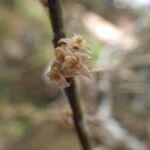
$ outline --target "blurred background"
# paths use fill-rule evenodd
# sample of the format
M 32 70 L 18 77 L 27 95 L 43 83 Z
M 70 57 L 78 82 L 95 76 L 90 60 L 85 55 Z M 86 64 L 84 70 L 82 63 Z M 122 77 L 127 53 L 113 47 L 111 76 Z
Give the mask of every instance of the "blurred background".
M 91 139 L 95 150 L 150 150 L 150 51 L 150 0 L 94 0 L 90 1 L 86 0 L 62 0 L 65 30 L 69 38 L 74 33 L 79 33 L 86 39 L 92 50 L 92 60 L 88 63 L 92 68 L 99 67 L 109 68 L 109 71 L 97 72 L 91 80 L 81 76 L 76 77 L 78 96 L 82 103 L 86 114 L 91 115 L 86 117 L 91 133 Z M 77 137 L 72 125 L 71 114 L 66 98 L 61 90 L 55 82 L 48 81 L 45 76 L 50 64 L 53 59 L 53 49 L 52 40 L 53 36 L 48 14 L 47 8 L 42 4 L 42 0 L 26 0 L 22 1 L 16 0 L 0 0 L 0 150 L 77 150 L 81 150 Z

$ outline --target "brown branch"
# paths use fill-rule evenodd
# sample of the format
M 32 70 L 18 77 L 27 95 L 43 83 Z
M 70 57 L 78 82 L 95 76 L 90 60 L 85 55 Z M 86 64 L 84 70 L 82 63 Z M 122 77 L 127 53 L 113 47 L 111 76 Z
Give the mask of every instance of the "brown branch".
M 85 127 L 85 122 L 81 106 L 80 102 L 76 97 L 76 89 L 75 82 L 73 78 L 69 78 L 66 80 L 70 83 L 71 83 L 70 87 L 66 88 L 65 91 L 69 101 L 72 108 L 73 114 L 73 118 L 76 130 L 78 134 L 80 142 L 81 142 L 83 149 L 84 150 L 91 150 L 92 148 L 90 142 L 90 140 L 88 134 L 88 130 L 86 126 Z
M 54 37 L 53 41 L 55 48 L 57 45 L 57 43 L 60 39 L 65 37 L 65 32 L 63 24 L 62 13 L 61 6 L 59 0 L 48 0 L 49 13 L 51 21 L 53 31 L 54 35 Z
M 85 123 L 82 110 L 81 105 L 77 98 L 76 93 L 76 86 L 75 82 L 73 78 L 68 78 L 67 80 L 69 84 L 70 82 L 70 87 L 69 87 L 64 90 L 67 96 L 71 107 L 73 112 L 73 119 L 75 127 L 77 133 L 82 146 L 83 150 L 90 150 L 92 149 L 90 141 L 88 134 L 88 131 L 86 125 L 85 127 Z M 54 47 L 58 46 L 57 43 L 60 39 L 65 37 L 65 32 L 63 24 L 62 13 L 60 2 L 59 0 L 48 0 L 49 13 L 51 21 L 53 31 L 54 35 L 53 44 L 54 42 Z

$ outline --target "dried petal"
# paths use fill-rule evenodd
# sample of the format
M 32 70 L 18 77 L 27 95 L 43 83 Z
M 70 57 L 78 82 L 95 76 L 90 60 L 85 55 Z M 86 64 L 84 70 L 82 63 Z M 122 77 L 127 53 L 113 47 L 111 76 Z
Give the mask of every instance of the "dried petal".
M 79 69 L 78 71 L 85 76 L 89 78 L 92 78 L 91 72 L 90 71 L 86 65 L 82 65 Z
M 76 55 L 78 57 L 80 57 L 82 62 L 84 62 L 90 59 L 91 58 L 88 54 L 79 52 L 77 52 L 73 54 Z
M 60 79 L 58 81 L 59 85 L 63 87 L 64 88 L 66 88 L 70 86 L 70 85 L 62 75 L 61 75 Z
M 59 44 L 66 44 L 64 45 L 68 44 L 71 44 L 71 39 L 67 38 L 63 38 L 59 40 L 58 43 Z

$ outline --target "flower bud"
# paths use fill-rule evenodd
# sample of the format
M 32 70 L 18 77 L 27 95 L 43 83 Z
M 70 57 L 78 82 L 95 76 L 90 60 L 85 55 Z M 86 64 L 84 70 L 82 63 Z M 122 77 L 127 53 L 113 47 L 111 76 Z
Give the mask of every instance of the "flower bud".
M 72 66 L 78 63 L 78 60 L 76 56 L 72 55 L 67 55 L 65 58 L 65 62 L 69 63 L 67 64 L 71 66 Z
M 75 47 L 77 48 L 81 48 L 83 43 L 83 40 L 81 36 L 77 35 L 76 34 L 73 38 L 73 40 L 72 40 Z
M 50 70 L 52 71 L 48 72 L 47 76 L 48 76 L 50 80 L 59 80 L 60 78 L 60 76 L 57 70 Z
M 57 60 L 62 61 L 64 60 L 64 55 L 65 57 L 64 50 L 64 49 L 60 47 L 58 47 L 54 49 L 54 54 Z

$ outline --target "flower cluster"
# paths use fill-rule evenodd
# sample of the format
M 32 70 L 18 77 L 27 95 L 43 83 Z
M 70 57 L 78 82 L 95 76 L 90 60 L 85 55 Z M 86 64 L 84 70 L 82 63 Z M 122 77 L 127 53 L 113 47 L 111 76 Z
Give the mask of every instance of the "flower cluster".
M 69 83 L 66 80 L 66 78 L 72 77 L 80 73 L 89 78 L 91 78 L 91 72 L 85 63 L 86 61 L 90 59 L 89 53 L 90 55 L 90 50 L 86 42 L 82 37 L 82 36 L 76 34 L 71 38 L 64 38 L 60 40 L 59 40 L 58 44 L 59 46 L 54 49 L 55 60 L 54 61 L 52 64 L 51 69 L 48 73 L 47 75 L 50 80 L 54 80 L 58 82 L 60 86 L 65 87 L 63 88 L 69 87 Z

